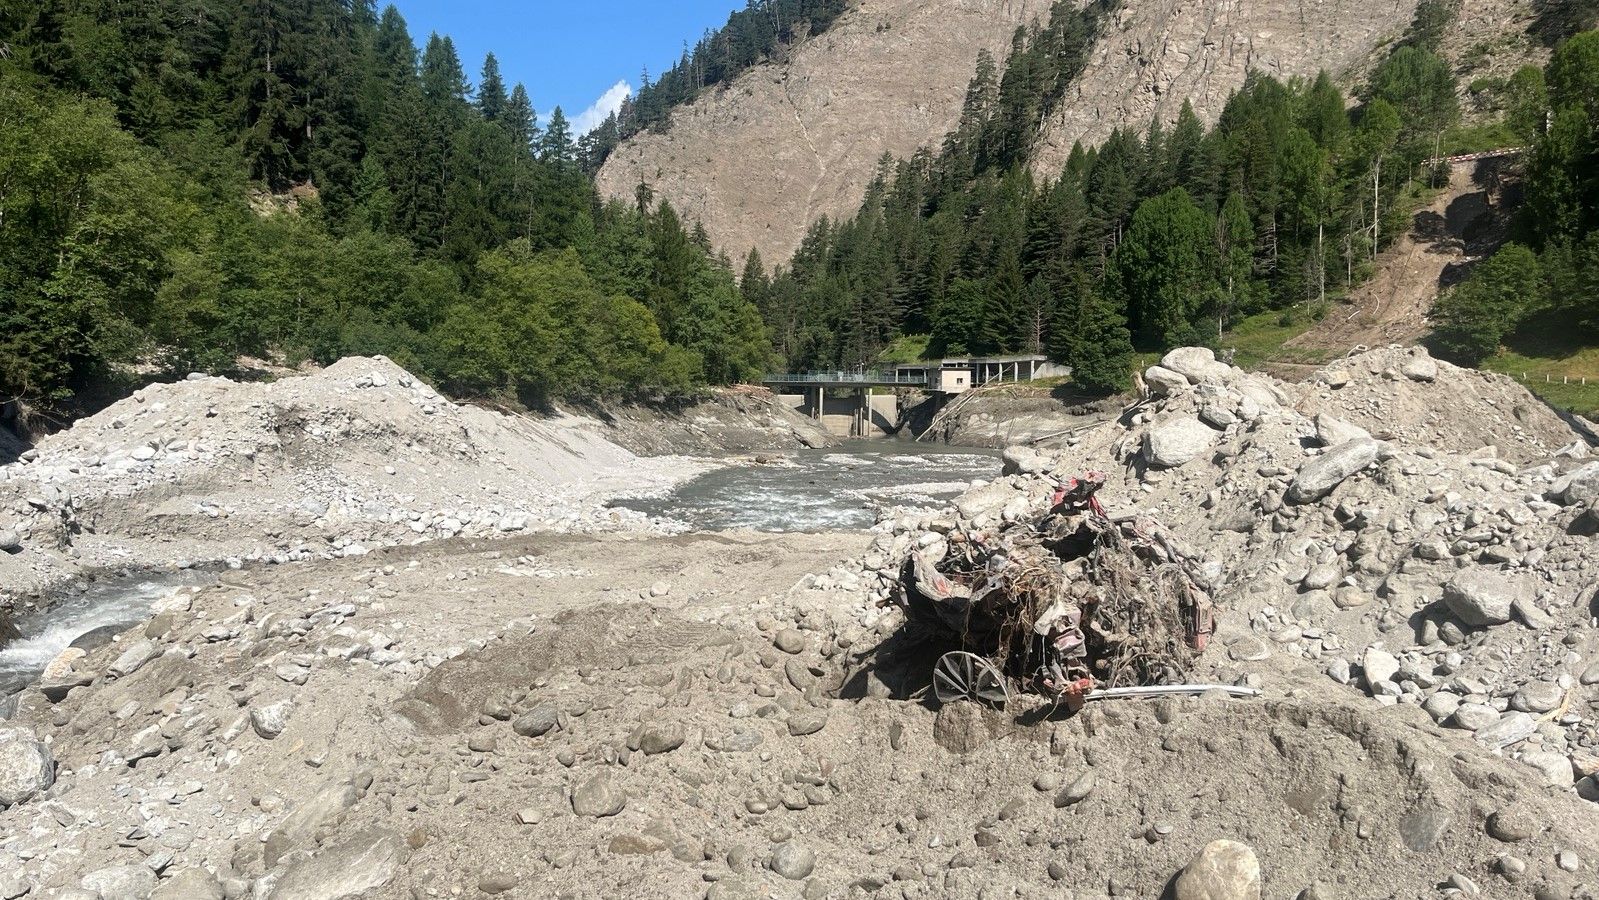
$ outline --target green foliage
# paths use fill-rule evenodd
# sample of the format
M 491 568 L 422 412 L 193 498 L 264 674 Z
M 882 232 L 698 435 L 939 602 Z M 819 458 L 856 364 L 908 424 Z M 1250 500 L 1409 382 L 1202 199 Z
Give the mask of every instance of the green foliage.
M 1532 246 L 1511 242 L 1476 267 L 1469 279 L 1440 298 L 1435 314 L 1439 324 L 1437 338 L 1444 349 L 1472 363 L 1490 361 L 1503 371 L 1552 371 L 1537 361 L 1555 331 L 1562 346 L 1592 341 L 1599 333 L 1599 192 L 1599 31 L 1574 35 L 1557 48 L 1543 74 L 1529 67 L 1517 72 L 1510 82 L 1509 126 L 1534 144 L 1526 165 L 1526 200 L 1521 215 L 1521 230 Z M 1504 342 L 1518 346 L 1518 353 L 1500 350 Z
M 1548 287 L 1551 309 L 1590 340 L 1599 335 L 1599 233 L 1590 233 L 1578 239 L 1563 240 L 1546 248 L 1541 258 Z
M 1326 297 L 1368 273 L 1377 251 L 1404 229 L 1415 169 L 1455 118 L 1453 80 L 1441 59 L 1421 46 L 1401 46 L 1381 67 L 1367 102 L 1353 110 L 1328 76 L 1286 83 L 1253 72 L 1208 131 L 1186 104 L 1170 127 L 1155 122 L 1147 132 L 1116 130 L 1097 148 L 1074 147 L 1061 170 L 1034 181 L 1036 128 L 1066 96 L 1112 3 L 1056 4 L 1047 26 L 1017 32 L 1003 67 L 981 54 L 957 123 L 936 153 L 922 151 L 903 161 L 885 160 L 854 217 L 814 226 L 792 261 L 760 288 L 763 314 L 787 363 L 794 368 L 869 365 L 903 334 L 928 334 L 928 355 L 1045 351 L 1075 369 L 1074 380 L 1103 389 L 1126 384 L 1134 349 L 1211 340 L 1238 319 L 1268 309 L 1325 308 Z
M 594 397 L 689 387 L 693 372 L 668 348 L 646 307 L 622 295 L 605 295 L 588 275 L 574 250 L 536 252 L 526 239 L 520 239 L 484 256 L 478 269 L 479 289 L 473 303 L 452 306 L 440 327 L 436 366 L 445 385 L 466 395 L 513 394 L 527 404 L 542 406 L 556 395 Z
M 619 141 L 646 129 L 666 127 L 672 110 L 697 98 L 703 91 L 727 84 L 751 66 L 776 55 L 806 35 L 820 34 L 850 6 L 847 0 L 749 0 L 745 7 L 731 13 L 722 28 L 708 31 L 692 48 L 685 44 L 681 58 L 654 82 L 645 71 L 639 91 L 582 143 L 581 159 L 587 171 L 596 171 Z
M 385 353 L 462 393 L 515 395 L 539 404 L 558 398 L 687 391 L 700 384 L 755 378 L 769 362 L 770 342 L 756 304 L 673 213 L 600 206 L 560 109 L 541 131 L 524 86 L 506 87 L 494 56 L 486 58 L 475 98 L 451 39 L 432 34 L 420 54 L 399 12 L 341 0 L 44 0 L 0 8 L 0 243 L 0 395 L 64 405 L 77 389 L 125 364 L 226 372 L 242 354 L 328 362 L 350 353 Z
M 1535 244 L 1571 243 L 1599 226 L 1599 32 L 1590 31 L 1572 37 L 1557 49 L 1546 70 L 1547 97 L 1550 108 L 1549 127 L 1536 142 L 1526 171 L 1526 203 L 1522 219 Z M 1534 118 L 1530 108 L 1525 118 Z M 1535 101 L 1538 93 L 1530 91 Z
M 166 246 L 183 232 L 196 212 L 184 202 L 158 158 L 117 126 L 112 108 L 102 101 L 46 98 L 25 79 L 0 69 L 0 184 L 0 395 L 56 400 L 66 397 L 69 383 L 103 374 L 107 360 L 126 357 L 143 348 L 142 329 L 152 321 L 157 293 L 168 272 Z
M 1442 295 L 1434 308 L 1438 343 L 1443 350 L 1455 359 L 1475 365 L 1492 355 L 1528 309 L 1538 305 L 1542 287 L 1538 258 L 1531 250 L 1520 244 L 1510 243 L 1502 247 L 1495 255 L 1479 264 L 1469 280 Z
M 1142 203 L 1133 216 L 1126 237 L 1115 253 L 1111 294 L 1123 300 L 1135 332 L 1152 345 L 1170 345 L 1187 341 L 1192 336 L 1194 315 L 1209 302 L 1213 289 L 1214 264 L 1212 249 L 1213 220 L 1196 206 L 1184 188 L 1177 188 Z
M 1459 17 L 1462 0 L 1422 0 L 1417 6 L 1411 22 L 1401 43 L 1432 53 L 1437 53 L 1443 36 Z
M 1418 46 L 1400 46 L 1373 73 L 1369 99 L 1381 99 L 1391 106 L 1403 126 L 1400 130 L 1397 148 L 1407 166 L 1413 166 L 1432 155 L 1436 138 L 1460 117 L 1454 77 L 1447 61 L 1433 52 Z
M 1535 66 L 1528 65 L 1523 67 L 1512 75 L 1505 87 L 1506 123 L 1519 140 L 1529 143 L 1535 141 L 1544 129 L 1546 111 L 1549 107 L 1549 99 L 1543 71 Z
M 1050 336 L 1049 355 L 1055 361 L 1072 366 L 1072 381 L 1086 389 L 1110 392 L 1127 389 L 1135 358 L 1131 336 L 1121 311 L 1100 294 L 1093 280 L 1084 273 L 1078 273 L 1072 280 L 1058 306 L 1056 322 Z

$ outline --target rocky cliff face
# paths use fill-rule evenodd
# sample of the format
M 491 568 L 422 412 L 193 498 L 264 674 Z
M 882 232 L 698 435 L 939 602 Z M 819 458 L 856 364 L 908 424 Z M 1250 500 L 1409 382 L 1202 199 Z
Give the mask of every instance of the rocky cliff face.
M 642 181 L 688 216 L 701 220 L 719 247 L 740 258 L 754 246 L 769 263 L 789 259 L 814 220 L 854 213 L 883 153 L 904 157 L 939 141 L 956 123 L 979 50 L 987 48 L 1002 62 L 1016 26 L 1048 15 L 1050 0 L 863 0 L 825 32 L 795 49 L 788 61 L 754 67 L 731 85 L 677 111 L 666 134 L 644 133 L 619 146 L 598 176 L 601 194 L 629 199 Z
M 939 143 L 955 123 L 981 47 L 1003 62 L 1015 26 L 1048 17 L 1049 0 L 863 0 L 825 33 L 796 48 L 789 60 L 755 67 L 730 86 L 677 111 L 667 134 L 641 134 L 620 146 L 598 176 L 605 195 L 630 199 L 640 181 L 704 224 L 718 245 L 738 258 L 755 246 L 769 264 L 789 259 L 814 220 L 853 214 L 884 152 L 900 157 Z M 1045 176 L 1058 172 L 1074 142 L 1097 143 L 1114 129 L 1174 120 L 1186 98 L 1208 125 L 1253 68 L 1283 79 L 1328 71 L 1348 89 L 1358 84 L 1383 49 L 1404 34 L 1418 0 L 1125 0 L 1103 30 L 1088 66 L 1050 120 L 1043 123 L 1034 168 Z M 1466 0 L 1442 48 L 1468 82 L 1476 74 L 1503 74 L 1542 55 L 1524 35 L 1532 19 L 1531 0 Z
M 1186 98 L 1206 124 L 1216 121 L 1231 93 L 1242 85 L 1249 71 L 1256 70 L 1284 79 L 1295 76 L 1312 77 L 1323 68 L 1340 81 L 1360 66 L 1372 50 L 1400 36 L 1413 16 L 1417 0 L 1295 0 L 1131 0 L 1123 3 L 1103 32 L 1089 64 L 1044 128 L 1034 167 L 1040 173 L 1058 173 L 1075 141 L 1097 144 L 1118 127 L 1144 127 L 1154 120 L 1174 121 Z

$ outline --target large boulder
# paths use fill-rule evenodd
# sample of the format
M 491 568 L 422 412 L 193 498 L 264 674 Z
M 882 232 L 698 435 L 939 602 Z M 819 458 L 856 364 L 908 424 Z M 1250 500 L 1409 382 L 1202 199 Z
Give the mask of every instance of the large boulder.
M 986 515 L 999 516 L 1006 505 L 1022 494 L 1006 481 L 995 481 L 968 491 L 955 500 L 956 510 L 962 518 L 970 520 Z
M 1591 462 L 1557 479 L 1545 494 L 1546 498 L 1563 505 L 1575 505 L 1589 503 L 1599 498 L 1599 462 Z
M 1438 373 L 1438 368 L 1436 363 L 1424 348 L 1417 347 L 1412 349 L 1409 358 L 1401 365 L 1401 373 L 1414 381 L 1430 383 L 1436 380 Z
M 126 864 L 96 870 L 82 877 L 81 884 L 84 889 L 95 891 L 102 900 L 146 900 L 157 886 L 157 876 L 149 867 L 141 864 Z
M 1444 585 L 1443 598 L 1445 605 L 1455 616 L 1468 625 L 1482 627 L 1503 624 L 1511 620 L 1515 601 L 1523 596 L 1522 586 L 1515 578 L 1503 572 L 1479 569 L 1461 572 Z
M 149 900 L 223 900 L 224 894 L 222 887 L 215 877 L 203 869 L 195 867 L 182 869 L 163 879 L 157 887 L 150 895 Z
M 1261 871 L 1258 859 L 1252 849 L 1246 845 L 1232 840 L 1218 840 L 1210 843 L 1182 870 L 1173 886 L 1174 900 L 1260 900 L 1262 893 Z
M 160 654 L 160 647 L 153 640 L 141 639 L 128 646 L 109 667 L 110 674 L 119 677 L 127 677 Z
M 1150 465 L 1162 468 L 1170 468 L 1180 466 L 1200 456 L 1212 447 L 1220 436 L 1218 432 L 1194 417 L 1182 417 L 1152 426 L 1145 434 L 1143 451 L 1146 460 Z
M 1362 658 L 1362 668 L 1369 689 L 1375 691 L 1380 683 L 1391 681 L 1400 670 L 1400 664 L 1394 656 L 1379 648 L 1369 647 L 1364 652 Z
M 1152 395 L 1159 397 L 1170 397 L 1190 388 L 1190 383 L 1184 375 L 1159 365 L 1152 365 L 1144 372 L 1144 380 Z
M 1004 450 L 1002 456 L 1002 474 L 1007 475 L 1025 474 L 1030 475 L 1047 473 L 1053 461 L 1050 456 L 1030 447 L 1022 446 L 1013 446 Z
M 399 868 L 404 848 L 398 835 L 383 829 L 374 828 L 361 832 L 315 856 L 294 863 L 270 891 L 269 900 L 339 900 L 369 896 L 392 880 Z
M 47 790 L 54 782 L 54 760 L 48 747 L 36 739 L 32 731 L 24 727 L 0 728 L 0 809 L 26 802 L 42 791 Z
M 1287 500 L 1296 503 L 1314 502 L 1328 495 L 1353 474 L 1362 470 L 1376 461 L 1379 451 L 1379 443 L 1369 438 L 1358 438 L 1335 446 L 1303 465 L 1286 492 Z
M 1354 440 L 1371 438 L 1370 433 L 1361 427 L 1325 413 L 1320 413 L 1315 416 L 1314 425 L 1318 442 L 1327 447 L 1337 446 Z
M 357 789 L 347 781 L 329 785 L 294 808 L 268 836 L 262 846 L 263 860 L 268 868 L 275 866 L 279 860 L 293 850 L 314 847 L 317 833 L 339 821 L 344 812 L 356 804 L 359 798 Z
M 1161 360 L 1160 366 L 1182 375 L 1194 384 L 1226 382 L 1233 372 L 1231 366 L 1216 360 L 1214 352 L 1205 347 L 1181 347 L 1169 351 Z

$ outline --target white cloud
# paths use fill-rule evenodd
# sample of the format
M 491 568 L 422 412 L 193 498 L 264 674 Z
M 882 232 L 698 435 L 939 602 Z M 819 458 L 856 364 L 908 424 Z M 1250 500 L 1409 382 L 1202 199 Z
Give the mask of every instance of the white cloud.
M 628 81 L 620 80 L 604 92 L 597 100 L 574 119 L 572 125 L 575 135 L 580 136 L 586 134 L 599 126 L 613 113 L 617 112 L 624 101 L 632 95 L 633 89 Z

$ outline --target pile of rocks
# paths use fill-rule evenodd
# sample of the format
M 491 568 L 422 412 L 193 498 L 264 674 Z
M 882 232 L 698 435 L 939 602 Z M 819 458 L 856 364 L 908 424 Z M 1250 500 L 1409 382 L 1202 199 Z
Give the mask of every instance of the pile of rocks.
M 1174 350 L 1144 374 L 1153 397 L 1115 422 L 1081 434 L 1062 452 L 1010 451 L 1005 478 L 975 487 L 945 511 L 902 511 L 881 521 L 864 577 L 877 601 L 889 595 L 907 557 L 950 533 L 1023 518 L 1064 478 L 1115 466 L 1101 497 L 1115 516 L 1154 515 L 1190 546 L 1204 548 L 1203 571 L 1217 589 L 1224 653 L 1209 657 L 1219 674 L 1257 681 L 1310 664 L 1385 704 L 1415 705 L 1443 726 L 1470 731 L 1484 748 L 1517 756 L 1563 786 L 1599 799 L 1599 730 L 1589 704 L 1599 697 L 1598 558 L 1593 542 L 1599 527 L 1599 469 L 1580 433 L 1509 380 L 1435 361 L 1420 349 L 1384 349 L 1343 360 L 1299 386 L 1224 365 L 1203 347 Z M 1385 415 L 1426 402 L 1425 426 Z
M 563 415 L 537 420 L 452 403 L 386 358 L 349 358 L 315 374 L 269 383 L 242 383 L 198 375 L 178 383 L 153 385 L 27 450 L 17 462 L 0 468 L 0 583 L 13 592 L 32 592 L 82 569 L 138 557 L 146 566 L 205 559 L 271 563 L 362 554 L 378 546 L 460 536 L 489 537 L 528 530 L 580 531 L 647 527 L 636 512 L 604 508 L 603 497 L 660 489 L 705 467 L 679 458 L 642 459 L 602 438 L 596 422 Z M 164 535 L 183 533 L 183 548 L 172 548 Z

